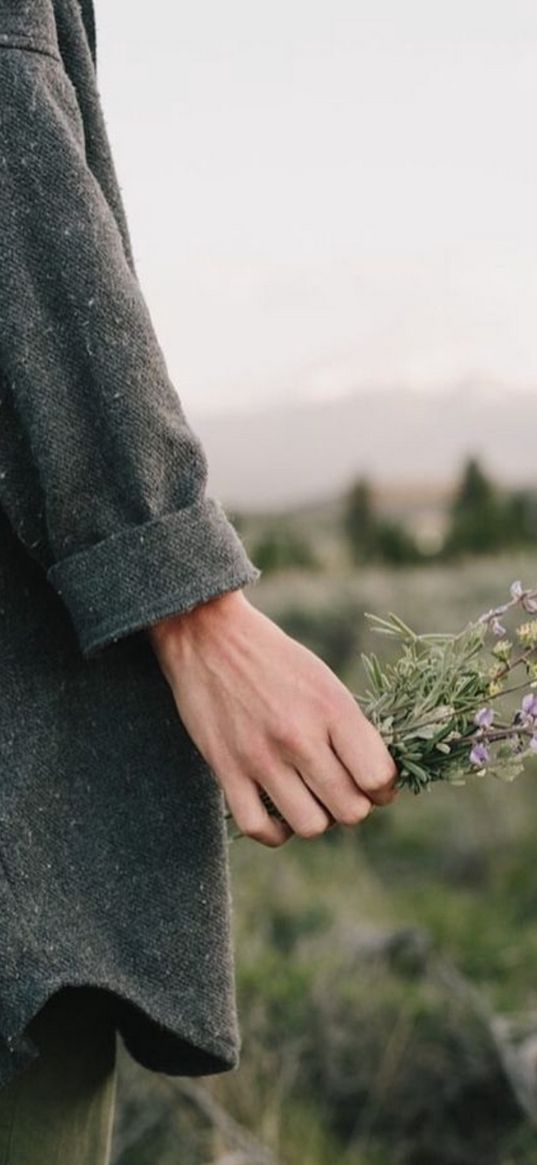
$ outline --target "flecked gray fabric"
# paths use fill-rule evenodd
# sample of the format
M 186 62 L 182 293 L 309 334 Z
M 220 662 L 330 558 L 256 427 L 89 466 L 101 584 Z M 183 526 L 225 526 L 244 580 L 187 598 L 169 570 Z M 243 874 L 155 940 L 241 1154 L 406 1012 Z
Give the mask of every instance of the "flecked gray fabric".
M 0 0 L 0 659 L 3 665 L 0 723 L 0 1087 L 39 1053 L 24 1028 L 46 999 L 62 985 L 91 984 L 114 993 L 120 1031 L 132 1055 L 149 1068 L 171 1074 L 214 1074 L 238 1066 L 240 1046 L 235 990 L 231 895 L 222 790 L 183 725 L 143 628 L 158 619 L 256 581 L 261 576 L 218 500 L 206 495 L 208 461 L 171 381 L 135 271 L 131 243 L 98 93 L 94 18 L 90 0 Z

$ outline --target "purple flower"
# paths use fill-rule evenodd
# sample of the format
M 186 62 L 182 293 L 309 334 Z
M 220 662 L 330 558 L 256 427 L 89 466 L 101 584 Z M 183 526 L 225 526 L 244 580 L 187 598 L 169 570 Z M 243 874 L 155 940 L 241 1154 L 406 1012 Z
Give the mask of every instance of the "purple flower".
M 499 616 L 505 612 L 508 608 L 510 604 L 504 604 L 494 608 L 490 609 L 479 617 L 479 623 L 490 623 L 495 620 L 497 621 Z
M 490 758 L 489 750 L 484 743 L 478 742 L 473 747 L 470 753 L 470 759 L 471 763 L 480 767 L 486 764 Z
M 499 636 L 506 634 L 506 630 L 497 617 L 494 617 L 491 622 L 491 629 L 494 635 Z
M 517 580 L 511 584 L 510 593 L 513 599 L 518 599 L 523 595 L 523 590 L 521 581 Z
M 494 715 L 494 710 L 488 707 L 484 707 L 477 712 L 474 718 L 474 722 L 478 727 L 485 728 L 491 727 Z
M 531 737 L 530 742 L 530 747 L 533 751 L 537 752 L 537 735 L 535 735 Z
M 531 723 L 535 720 L 537 720 L 537 697 L 534 693 L 530 692 L 523 697 L 521 709 L 521 718 L 524 723 Z
M 525 610 L 530 613 L 534 613 L 537 612 L 537 597 L 533 591 L 531 595 L 525 594 L 522 598 L 522 605 Z

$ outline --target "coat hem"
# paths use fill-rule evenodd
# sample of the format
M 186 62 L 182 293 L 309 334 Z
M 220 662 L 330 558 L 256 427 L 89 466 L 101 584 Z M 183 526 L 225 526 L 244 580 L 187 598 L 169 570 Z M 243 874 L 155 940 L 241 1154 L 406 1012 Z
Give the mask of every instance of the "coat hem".
M 8 1034 L 0 1033 L 0 1090 L 40 1055 L 38 1047 L 26 1032 L 28 1025 L 50 998 L 63 988 L 94 988 L 105 991 L 117 1005 L 115 1016 L 115 1026 L 129 1054 L 146 1069 L 166 1075 L 196 1077 L 220 1074 L 237 1069 L 239 1062 L 240 1045 L 222 1037 L 215 1038 L 214 1033 L 199 1025 L 193 1025 L 181 1019 L 175 1024 L 166 1019 L 158 1006 L 149 1005 L 135 989 L 122 986 L 111 977 L 101 979 L 97 976 L 78 976 L 58 974 L 37 986 L 26 996 L 26 1006 L 20 1009 L 19 1018 Z

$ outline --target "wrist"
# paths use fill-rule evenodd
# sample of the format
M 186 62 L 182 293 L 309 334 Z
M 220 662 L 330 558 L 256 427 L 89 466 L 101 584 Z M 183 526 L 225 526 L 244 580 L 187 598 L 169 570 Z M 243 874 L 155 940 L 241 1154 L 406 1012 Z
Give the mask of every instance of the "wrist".
M 210 634 L 221 626 L 221 621 L 233 616 L 234 611 L 248 601 L 241 589 L 219 595 L 199 604 L 185 612 L 168 616 L 146 627 L 145 632 L 159 658 L 167 656 L 171 650 L 178 651 L 182 644 L 190 642 L 201 633 Z

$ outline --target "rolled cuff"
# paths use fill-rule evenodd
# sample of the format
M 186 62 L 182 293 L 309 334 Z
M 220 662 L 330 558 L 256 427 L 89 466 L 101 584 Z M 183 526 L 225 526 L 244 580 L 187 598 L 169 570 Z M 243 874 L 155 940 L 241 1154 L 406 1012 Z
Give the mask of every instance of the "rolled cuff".
M 250 560 L 239 536 L 218 499 L 203 497 L 190 506 L 138 525 L 125 528 L 98 543 L 54 564 L 47 572 L 47 578 L 67 608 L 72 620 L 82 654 L 88 658 L 102 648 L 165 617 L 182 613 L 214 597 L 256 582 L 263 573 Z

